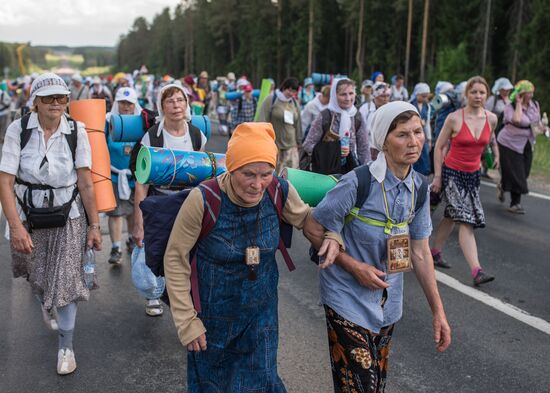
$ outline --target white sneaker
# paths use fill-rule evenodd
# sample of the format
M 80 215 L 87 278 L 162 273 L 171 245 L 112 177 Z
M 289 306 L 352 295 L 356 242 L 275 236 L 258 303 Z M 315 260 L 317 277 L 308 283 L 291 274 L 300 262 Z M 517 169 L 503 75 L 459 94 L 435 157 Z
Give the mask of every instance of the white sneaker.
M 63 348 L 59 350 L 58 354 L 57 373 L 60 375 L 66 375 L 71 373 L 75 371 L 76 367 L 76 363 L 74 353 L 73 351 L 67 348 Z
M 50 329 L 56 331 L 58 330 L 58 325 L 56 319 L 57 315 L 55 307 L 49 310 L 48 310 L 42 305 L 41 307 L 43 319 L 45 323 L 49 330 Z
M 163 308 L 161 303 L 159 299 L 149 299 L 151 300 L 147 300 L 145 310 L 147 315 L 154 317 L 163 315 Z

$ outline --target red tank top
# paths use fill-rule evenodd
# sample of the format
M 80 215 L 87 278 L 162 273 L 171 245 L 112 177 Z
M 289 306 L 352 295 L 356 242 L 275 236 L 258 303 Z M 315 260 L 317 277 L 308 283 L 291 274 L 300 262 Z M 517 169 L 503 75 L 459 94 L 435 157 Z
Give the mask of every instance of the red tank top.
M 486 119 L 484 127 L 478 139 L 476 140 L 469 128 L 464 118 L 464 109 L 462 109 L 462 125 L 458 134 L 451 139 L 451 145 L 450 150 L 444 160 L 445 165 L 450 168 L 458 171 L 467 172 L 474 172 L 480 169 L 481 156 L 485 147 L 489 143 L 490 135 L 490 128 L 486 112 Z

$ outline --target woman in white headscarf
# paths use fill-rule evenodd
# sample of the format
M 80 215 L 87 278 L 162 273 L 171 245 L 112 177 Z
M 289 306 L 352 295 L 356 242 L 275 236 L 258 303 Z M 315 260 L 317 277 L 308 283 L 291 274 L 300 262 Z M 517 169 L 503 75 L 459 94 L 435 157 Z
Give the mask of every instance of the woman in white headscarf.
M 207 140 L 201 131 L 190 123 L 191 119 L 190 106 L 183 87 L 177 84 L 170 84 L 163 87 L 158 93 L 157 105 L 159 112 L 158 123 L 151 127 L 143 137 L 140 144 L 146 146 L 161 147 L 187 151 L 203 151 Z M 147 195 L 180 191 L 181 189 L 170 187 L 158 187 L 136 182 L 135 189 L 133 239 L 138 247 L 143 247 L 144 230 L 142 213 L 139 207 L 140 202 L 144 200 Z M 147 299 L 146 312 L 148 316 L 162 316 L 163 310 L 159 299 Z M 136 156 L 140 145 L 138 144 L 132 155 Z
M 410 101 L 413 106 L 415 106 L 420 115 L 421 120 L 425 135 L 425 141 L 420 158 L 414 165 L 414 169 L 418 172 L 426 176 L 430 175 L 431 169 L 430 153 L 432 142 L 432 137 L 431 124 L 430 124 L 432 109 L 429 101 L 430 89 L 429 85 L 425 83 L 418 83 L 415 87 Z
M 498 116 L 504 111 L 505 106 L 511 102 L 509 97 L 510 93 L 514 87 L 509 79 L 503 77 L 499 78 L 495 81 L 491 91 L 493 95 L 487 99 L 485 105 L 485 109 L 489 110 Z
M 370 159 L 368 138 L 360 115 L 354 105 L 355 97 L 355 83 L 347 78 L 334 79 L 331 87 L 330 98 L 327 109 L 323 110 L 312 123 L 308 134 L 303 144 L 303 149 L 306 153 L 311 155 L 312 167 L 313 172 L 328 174 L 346 173 L 361 163 L 368 162 Z
M 320 295 L 325 308 L 334 386 L 336 391 L 350 391 L 352 386 L 358 393 L 384 391 L 391 338 L 394 325 L 402 316 L 403 275 L 400 271 L 409 268 L 412 259 L 414 271 L 432 310 L 434 335 L 437 351 L 444 351 L 451 342 L 450 330 L 436 284 L 433 263 L 428 242 L 432 227 L 430 217 L 427 182 L 411 167 L 419 158 L 424 141 L 424 133 L 419 115 L 414 106 L 405 102 L 397 101 L 386 104 L 375 112 L 373 123 L 373 145 L 380 151 L 376 160 L 368 166 L 362 166 L 346 174 L 314 210 L 313 216 L 319 225 L 308 238 L 314 238 L 314 246 L 319 248 L 323 239 L 324 227 L 343 236 L 346 252 L 340 252 L 334 265 L 320 271 Z M 358 194 L 367 194 L 362 201 L 358 200 Z

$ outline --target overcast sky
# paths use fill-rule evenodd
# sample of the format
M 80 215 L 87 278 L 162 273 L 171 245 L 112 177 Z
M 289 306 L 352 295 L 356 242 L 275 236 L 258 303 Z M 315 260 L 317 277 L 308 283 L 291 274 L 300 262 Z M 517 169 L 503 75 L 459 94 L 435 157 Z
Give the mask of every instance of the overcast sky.
M 33 46 L 42 45 L 93 46 L 114 46 L 118 41 L 119 36 L 127 32 L 132 25 L 136 17 L 143 16 L 150 22 L 153 16 L 168 6 L 172 12 L 180 0 L 0 0 L 0 41 L 11 42 L 26 42 L 30 41 Z

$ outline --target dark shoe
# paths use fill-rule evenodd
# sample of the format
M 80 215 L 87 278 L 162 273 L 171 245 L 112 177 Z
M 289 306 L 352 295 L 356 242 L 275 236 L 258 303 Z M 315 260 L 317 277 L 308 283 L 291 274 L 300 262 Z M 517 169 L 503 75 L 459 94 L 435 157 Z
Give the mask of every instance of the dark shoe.
M 451 265 L 443 259 L 442 254 L 440 251 L 438 254 L 432 255 L 434 263 L 434 266 L 442 268 L 451 268 Z
M 483 270 L 479 270 L 473 281 L 474 286 L 479 286 L 482 284 L 493 281 L 496 278 L 485 273 L 484 272 Z
M 128 238 L 126 242 L 127 250 L 131 254 L 135 246 L 135 242 L 134 242 L 133 238 Z
M 507 210 L 512 213 L 517 214 L 525 214 L 525 210 L 523 208 L 520 204 L 515 204 L 517 205 L 510 206 Z
M 505 200 L 505 198 L 504 191 L 502 190 L 502 186 L 501 183 L 498 183 L 496 189 L 497 187 L 497 198 L 502 204 Z
M 112 248 L 108 262 L 111 264 L 120 264 L 122 256 L 122 254 L 119 248 Z

